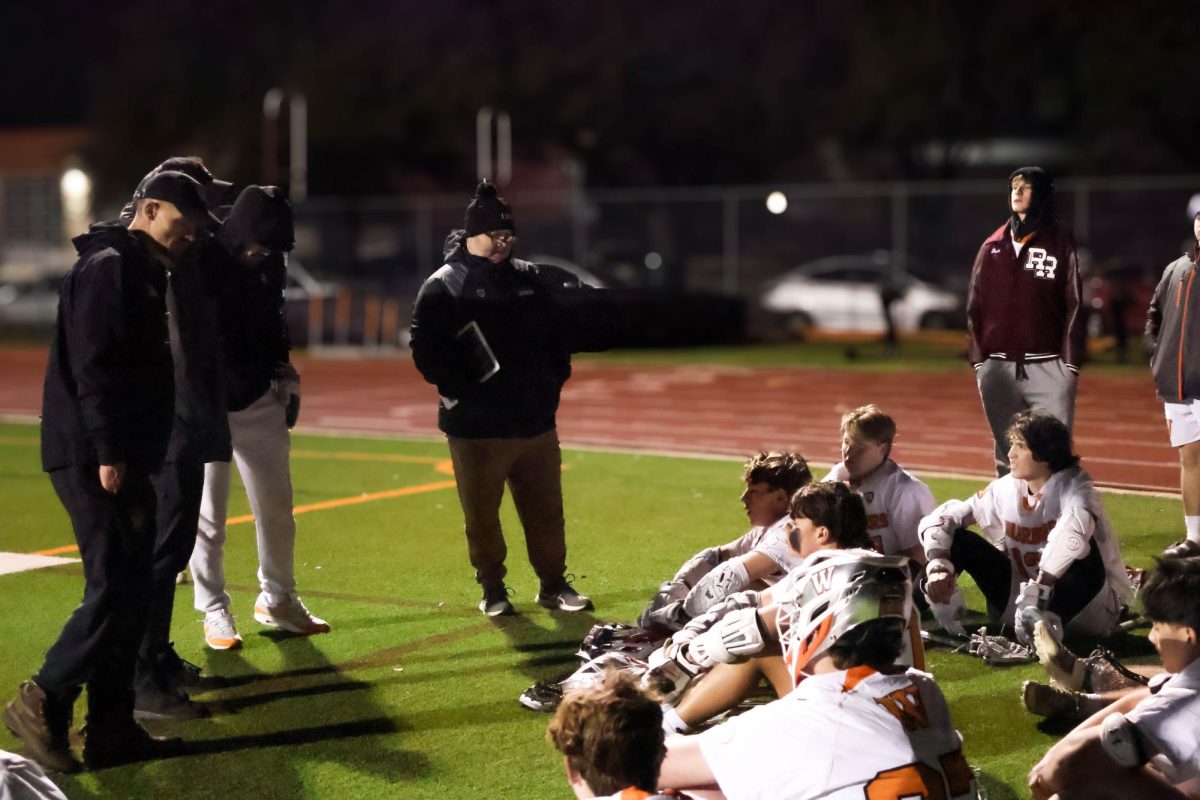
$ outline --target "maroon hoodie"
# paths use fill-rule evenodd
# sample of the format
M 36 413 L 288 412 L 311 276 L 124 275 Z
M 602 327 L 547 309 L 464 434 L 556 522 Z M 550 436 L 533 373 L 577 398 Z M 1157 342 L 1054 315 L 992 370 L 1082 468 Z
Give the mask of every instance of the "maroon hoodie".
M 1077 371 L 1085 356 L 1086 338 L 1085 315 L 1081 299 L 1081 282 L 1073 237 L 1070 231 L 1053 221 L 1044 221 L 1016 255 L 1008 222 L 996 230 L 981 246 L 972 269 L 967 308 L 969 342 L 968 359 L 977 366 L 990 356 L 1020 363 L 1062 358 L 1067 367 Z

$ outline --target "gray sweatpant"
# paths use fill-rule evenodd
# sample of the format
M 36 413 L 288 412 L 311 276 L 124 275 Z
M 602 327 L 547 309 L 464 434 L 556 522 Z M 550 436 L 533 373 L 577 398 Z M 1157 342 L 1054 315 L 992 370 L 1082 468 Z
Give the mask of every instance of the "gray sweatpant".
M 1005 433 L 1014 415 L 1029 408 L 1040 408 L 1052 414 L 1072 429 L 1078 376 L 1069 370 L 1060 359 L 1023 364 L 1026 377 L 1018 377 L 1019 364 L 989 357 L 976 372 L 977 384 L 984 410 L 995 441 L 996 474 L 1001 477 L 1009 472 L 1007 453 L 1009 448 Z

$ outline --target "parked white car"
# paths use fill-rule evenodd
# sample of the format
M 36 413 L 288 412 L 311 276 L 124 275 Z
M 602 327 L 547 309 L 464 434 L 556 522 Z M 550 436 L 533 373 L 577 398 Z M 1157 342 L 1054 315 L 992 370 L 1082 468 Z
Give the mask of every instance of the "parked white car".
M 797 266 L 766 286 L 760 300 L 763 308 L 784 318 L 790 330 L 800 335 L 810 328 L 844 331 L 882 332 L 886 329 L 881 300 L 881 287 L 891 280 L 890 251 L 880 250 L 870 254 L 836 256 L 824 258 Z M 946 328 L 955 325 L 962 315 L 963 302 L 957 295 L 907 274 L 900 281 L 896 289 L 898 296 L 891 308 L 894 321 L 900 333 L 930 328 Z

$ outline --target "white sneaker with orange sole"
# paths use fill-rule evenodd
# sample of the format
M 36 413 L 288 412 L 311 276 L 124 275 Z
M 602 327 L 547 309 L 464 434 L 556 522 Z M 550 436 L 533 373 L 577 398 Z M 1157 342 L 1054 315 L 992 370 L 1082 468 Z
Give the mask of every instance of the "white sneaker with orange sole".
M 301 635 L 328 633 L 331 629 L 327 622 L 311 614 L 300 599 L 292 594 L 284 603 L 272 606 L 268 604 L 268 596 L 260 593 L 254 608 L 254 619 L 266 626 Z
M 240 648 L 243 644 L 242 638 L 236 629 L 234 616 L 226 609 L 206 613 L 204 621 L 204 629 L 206 644 L 214 650 L 227 650 Z

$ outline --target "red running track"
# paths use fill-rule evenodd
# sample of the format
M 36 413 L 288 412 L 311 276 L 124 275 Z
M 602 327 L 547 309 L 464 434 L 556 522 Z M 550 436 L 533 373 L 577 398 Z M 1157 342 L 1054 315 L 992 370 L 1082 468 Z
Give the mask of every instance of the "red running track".
M 843 411 L 872 401 L 896 418 L 900 433 L 895 449 L 896 460 L 913 469 L 990 476 L 992 444 L 969 367 L 949 374 L 857 372 L 795 368 L 764 369 L 714 366 L 630 367 L 578 362 L 563 395 L 559 418 L 560 435 L 565 444 L 624 449 L 741 456 L 760 449 L 795 449 L 816 462 L 838 460 L 838 422 Z M 1095 479 L 1106 486 L 1173 492 L 1178 491 L 1178 457 L 1169 445 L 1161 407 L 1148 374 L 1094 374 L 1084 371 L 1080 381 L 1075 432 L 1077 448 Z M 296 359 L 304 380 L 302 430 L 436 437 L 436 395 L 407 359 Z M 38 414 L 45 355 L 43 349 L 0 349 L 0 415 L 27 417 Z

